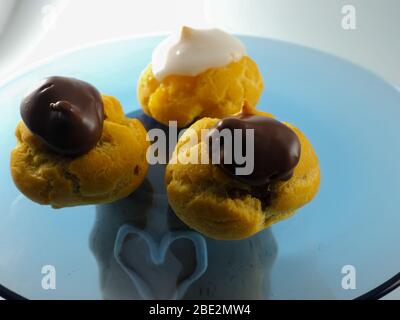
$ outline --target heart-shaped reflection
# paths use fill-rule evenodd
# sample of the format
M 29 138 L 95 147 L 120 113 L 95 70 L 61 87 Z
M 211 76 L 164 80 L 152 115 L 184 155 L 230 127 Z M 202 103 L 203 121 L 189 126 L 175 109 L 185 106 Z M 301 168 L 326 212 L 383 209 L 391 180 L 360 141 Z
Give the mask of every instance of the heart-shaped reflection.
M 143 299 L 181 299 L 192 284 L 203 275 L 207 268 L 208 263 L 207 258 L 207 248 L 205 240 L 202 236 L 195 232 L 186 230 L 184 231 L 168 232 L 163 236 L 159 242 L 155 241 L 151 234 L 144 230 L 139 229 L 131 225 L 126 224 L 120 227 L 116 237 L 114 249 L 114 255 L 117 262 L 128 275 L 135 285 L 137 290 Z M 175 255 L 174 254 L 177 248 L 181 252 Z M 188 266 L 192 266 L 192 270 L 188 270 Z

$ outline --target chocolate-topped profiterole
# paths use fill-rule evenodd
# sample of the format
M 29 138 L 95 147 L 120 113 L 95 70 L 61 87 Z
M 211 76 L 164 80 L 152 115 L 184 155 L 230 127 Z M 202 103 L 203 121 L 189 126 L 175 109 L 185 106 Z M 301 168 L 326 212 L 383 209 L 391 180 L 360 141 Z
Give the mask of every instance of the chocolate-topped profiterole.
M 320 170 L 317 156 L 310 142 L 301 130 L 289 123 L 282 123 L 274 119 L 272 114 L 255 109 L 249 104 L 245 103 L 240 114 L 225 118 L 205 117 L 192 124 L 179 139 L 169 162 L 166 168 L 165 181 L 169 204 L 178 217 L 191 228 L 213 239 L 238 240 L 251 236 L 275 223 L 289 217 L 315 197 L 320 183 Z M 202 162 L 175 161 L 179 159 L 188 159 L 188 157 Z M 253 135 L 249 135 L 239 129 L 252 129 Z M 228 164 L 231 155 L 233 159 L 236 154 L 236 164 Z M 246 136 L 243 142 L 243 132 Z M 234 140 L 231 147 L 230 140 Z
M 103 129 L 104 113 L 104 108 L 102 98 L 98 90 L 88 83 L 76 79 L 63 77 L 51 77 L 46 79 L 35 89 L 23 99 L 20 109 L 21 115 L 24 122 L 31 132 L 38 136 L 54 151 L 61 154 L 69 156 L 76 156 L 81 155 L 87 152 L 95 146 L 101 137 Z
M 212 152 L 219 152 L 220 161 L 219 165 L 224 171 L 237 180 L 254 187 L 267 186 L 276 181 L 284 181 L 288 180 L 292 177 L 294 169 L 299 162 L 301 150 L 301 145 L 296 133 L 284 124 L 272 118 L 256 115 L 242 113 L 235 116 L 222 119 L 211 129 L 208 135 L 209 144 L 213 135 L 219 136 L 219 132 L 225 129 L 230 130 L 233 136 L 234 129 L 242 129 L 242 152 L 244 153 L 246 149 L 245 145 L 246 141 L 246 129 L 254 129 L 254 169 L 252 173 L 248 175 L 236 175 L 234 170 L 240 166 L 235 163 L 234 150 L 235 142 L 232 143 L 232 147 L 225 148 L 222 138 L 220 142 L 219 149 Z M 232 156 L 232 164 L 224 163 L 224 152 L 230 152 Z

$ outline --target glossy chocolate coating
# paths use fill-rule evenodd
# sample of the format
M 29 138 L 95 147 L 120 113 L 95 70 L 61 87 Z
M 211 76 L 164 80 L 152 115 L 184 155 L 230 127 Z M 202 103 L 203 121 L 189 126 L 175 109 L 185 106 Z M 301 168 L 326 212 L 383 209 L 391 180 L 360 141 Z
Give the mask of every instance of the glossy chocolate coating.
M 96 145 L 102 135 L 104 116 L 104 108 L 101 95 L 93 86 L 87 83 L 73 78 L 57 77 L 51 77 L 44 80 L 30 93 L 24 98 L 21 104 L 20 110 L 23 121 L 30 131 L 39 137 L 54 151 L 63 155 L 72 156 L 77 156 L 86 153 Z
M 235 170 L 238 166 L 235 162 L 234 153 L 234 147 L 226 149 L 232 153 L 233 164 L 224 164 L 224 147 L 223 138 L 221 140 L 219 152 L 220 162 L 219 166 L 227 173 L 234 178 L 252 187 L 267 186 L 276 181 L 285 181 L 292 177 L 294 169 L 299 162 L 301 150 L 301 145 L 296 133 L 284 124 L 274 119 L 263 116 L 239 114 L 241 115 L 226 118 L 219 121 L 214 128 L 210 130 L 208 138 L 224 129 L 228 129 L 233 135 L 233 129 L 254 129 L 254 169 L 252 173 L 248 175 L 236 175 Z M 242 153 L 246 153 L 246 139 L 245 131 L 242 131 Z

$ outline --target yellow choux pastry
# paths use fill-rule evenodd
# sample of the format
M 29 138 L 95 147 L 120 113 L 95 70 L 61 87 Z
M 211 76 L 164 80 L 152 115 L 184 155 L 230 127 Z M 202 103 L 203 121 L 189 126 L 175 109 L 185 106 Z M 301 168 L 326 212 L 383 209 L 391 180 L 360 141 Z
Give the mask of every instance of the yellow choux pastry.
M 43 84 L 26 97 L 21 106 L 21 114 L 23 119 L 16 128 L 17 145 L 11 154 L 11 174 L 16 185 L 23 194 L 37 203 L 58 208 L 89 204 L 108 203 L 127 196 L 135 190 L 145 178 L 148 168 L 146 153 L 148 146 L 145 129 L 139 120 L 126 118 L 118 100 L 109 96 L 101 96 L 92 86 L 76 79 L 53 77 L 45 80 Z
M 181 220 L 192 228 L 213 239 L 234 240 L 246 238 L 268 227 L 272 224 L 290 216 L 298 209 L 312 200 L 317 193 L 320 181 L 320 172 L 318 159 L 311 144 L 303 133 L 292 125 L 275 120 L 268 114 L 261 112 L 253 112 L 253 115 L 240 114 L 226 119 L 204 118 L 194 123 L 178 141 L 174 153 L 166 169 L 165 179 L 170 206 Z M 202 129 L 209 129 L 212 136 L 217 130 L 250 127 L 255 128 L 254 153 L 255 161 L 253 174 L 246 176 L 234 176 L 231 165 L 222 166 L 215 164 L 194 163 L 181 164 L 178 158 L 192 151 L 200 160 L 203 152 L 210 152 L 209 142 L 202 133 Z M 200 142 L 188 148 L 184 147 L 192 138 Z M 177 159 L 173 164 L 172 159 Z
M 254 110 L 263 90 L 263 80 L 257 65 L 249 56 L 245 55 L 244 49 L 239 41 L 219 30 L 195 30 L 184 26 L 178 38 L 167 39 L 166 44 L 161 44 L 153 54 L 153 61 L 143 72 L 140 77 L 137 88 L 138 99 L 144 112 L 149 116 L 166 125 L 171 121 L 177 121 L 177 126 L 181 128 L 189 125 L 196 119 L 204 117 L 213 117 L 222 118 L 239 112 L 245 100 Z

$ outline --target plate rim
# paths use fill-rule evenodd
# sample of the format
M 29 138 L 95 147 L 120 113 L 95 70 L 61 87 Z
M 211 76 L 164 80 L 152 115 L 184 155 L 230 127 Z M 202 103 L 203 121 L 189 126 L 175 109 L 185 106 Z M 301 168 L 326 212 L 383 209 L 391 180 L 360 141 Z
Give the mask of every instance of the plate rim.
M 380 299 L 389 294 L 395 290 L 400 286 L 400 272 L 394 276 L 380 285 L 364 294 L 351 300 L 376 300 Z M 29 300 L 29 299 L 5 287 L 0 284 L 0 296 L 6 300 Z
M 169 35 L 171 32 L 156 32 L 152 33 L 146 33 L 142 34 L 118 37 L 97 41 L 87 44 L 78 46 L 53 54 L 48 57 L 41 59 L 18 72 L 9 76 L 3 80 L 0 80 L 0 91 L 2 90 L 13 82 L 35 70 L 70 54 L 78 53 L 78 52 L 104 45 L 114 44 L 115 43 L 135 40 L 154 39 Z M 397 85 L 384 78 L 378 73 L 363 66 L 354 61 L 349 60 L 345 58 L 326 51 L 293 42 L 267 37 L 257 36 L 239 33 L 231 34 L 240 39 L 249 39 L 273 42 L 274 43 L 299 48 L 315 54 L 323 55 L 330 58 L 352 66 L 372 76 L 377 80 L 382 82 L 395 91 L 399 92 Z

